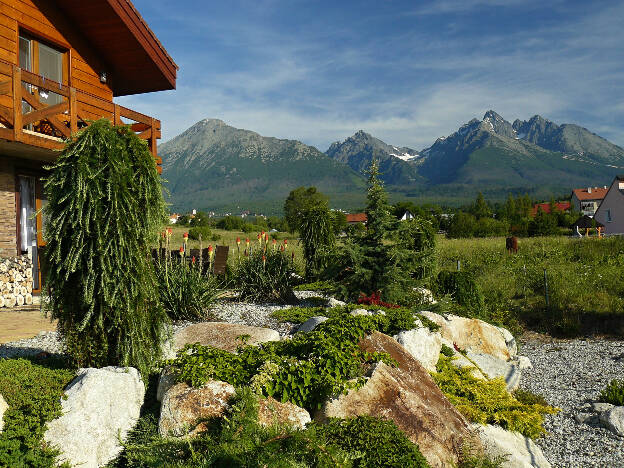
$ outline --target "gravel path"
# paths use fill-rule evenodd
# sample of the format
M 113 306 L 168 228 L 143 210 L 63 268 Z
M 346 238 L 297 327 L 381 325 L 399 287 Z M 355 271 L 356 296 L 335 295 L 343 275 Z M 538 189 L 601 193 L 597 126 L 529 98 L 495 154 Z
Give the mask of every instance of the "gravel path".
M 536 441 L 554 468 L 592 467 L 611 468 L 624 468 L 624 438 L 618 436 L 592 421 L 583 423 L 575 421 L 575 416 L 582 412 L 590 412 L 587 408 L 590 402 L 596 401 L 600 392 L 611 379 L 624 379 L 624 341 L 590 340 L 559 340 L 529 339 L 521 342 L 520 354 L 530 357 L 534 369 L 524 371 L 521 382 L 521 387 L 543 395 L 549 403 L 562 409 L 561 413 L 547 416 L 545 425 L 548 435 Z

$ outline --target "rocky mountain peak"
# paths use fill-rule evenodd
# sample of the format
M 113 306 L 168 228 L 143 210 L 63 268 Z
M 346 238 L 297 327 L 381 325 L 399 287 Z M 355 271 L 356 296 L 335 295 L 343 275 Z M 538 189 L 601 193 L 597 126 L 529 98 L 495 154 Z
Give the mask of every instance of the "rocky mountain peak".
M 512 125 L 501 116 L 493 110 L 488 110 L 484 115 L 482 122 L 481 128 L 486 131 L 490 132 L 507 137 L 511 138 L 515 138 L 516 134 Z

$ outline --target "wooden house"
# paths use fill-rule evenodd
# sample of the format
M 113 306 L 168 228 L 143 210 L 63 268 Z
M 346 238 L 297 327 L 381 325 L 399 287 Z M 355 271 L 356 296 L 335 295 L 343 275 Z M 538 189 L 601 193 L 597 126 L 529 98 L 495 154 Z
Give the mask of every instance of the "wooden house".
M 157 141 L 161 135 L 160 120 L 116 104 L 114 97 L 174 89 L 178 67 L 129 0 L 0 0 L 0 257 L 15 257 L 27 254 L 32 258 L 34 291 L 39 287 L 37 253 L 43 244 L 41 214 L 35 215 L 45 202 L 41 180 L 46 171 L 42 168 L 56 158 L 56 151 L 64 147 L 63 140 L 99 118 L 106 118 L 115 123 L 129 124 L 139 137 L 146 140 L 158 166 L 162 163 L 157 152 Z

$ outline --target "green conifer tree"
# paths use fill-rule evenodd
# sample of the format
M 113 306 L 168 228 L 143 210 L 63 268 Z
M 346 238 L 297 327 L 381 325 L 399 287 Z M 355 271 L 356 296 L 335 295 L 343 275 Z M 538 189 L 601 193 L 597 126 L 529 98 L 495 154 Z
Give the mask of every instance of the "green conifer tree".
M 166 315 L 159 302 L 153 266 L 150 260 L 150 248 L 165 220 L 161 180 L 147 145 L 126 126 L 114 127 L 105 119 L 95 122 L 70 140 L 50 170 L 45 186 L 48 203 L 45 209 L 48 271 L 47 286 L 50 291 L 49 311 L 53 319 L 58 319 L 58 328 L 65 340 L 67 350 L 79 366 L 125 365 L 137 367 L 144 375 L 159 357 Z

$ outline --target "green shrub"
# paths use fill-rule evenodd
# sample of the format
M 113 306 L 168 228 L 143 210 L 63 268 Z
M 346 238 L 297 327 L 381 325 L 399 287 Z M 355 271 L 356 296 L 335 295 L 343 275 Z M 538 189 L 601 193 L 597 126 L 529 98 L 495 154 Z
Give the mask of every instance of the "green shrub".
M 55 458 L 59 453 L 43 444 L 46 423 L 61 415 L 61 406 L 60 402 L 64 387 L 75 377 L 75 370 L 64 368 L 49 368 L 24 359 L 0 359 L 0 394 L 4 397 L 9 407 L 4 416 L 4 429 L 0 436 L 0 467 L 51 467 L 56 466 Z
M 188 230 L 189 239 L 194 240 L 199 240 L 200 234 L 203 241 L 208 241 L 211 236 L 211 231 L 210 227 L 206 225 L 207 226 L 203 226 L 193 227 Z
M 221 380 L 236 386 L 250 386 L 256 392 L 312 410 L 317 408 L 331 395 L 361 386 L 363 382 L 362 375 L 364 364 L 384 360 L 392 364 L 392 359 L 381 353 L 368 353 L 361 351 L 358 345 L 359 340 L 375 329 L 389 334 L 394 330 L 388 318 L 383 316 L 363 317 L 346 316 L 336 319 L 331 319 L 321 324 L 311 333 L 298 333 L 290 340 L 265 343 L 260 346 L 241 346 L 236 354 L 198 344 L 186 346 L 170 364 L 175 369 L 180 380 L 197 387 L 209 380 Z
M 158 281 L 158 288 L 160 301 L 171 320 L 189 320 L 206 318 L 209 308 L 221 295 L 216 277 L 207 277 L 200 271 L 199 262 L 195 264 L 173 260 L 156 261 L 156 273 Z
M 301 284 L 294 287 L 294 290 L 301 291 L 331 292 L 335 289 L 335 284 L 330 281 L 315 281 L 317 282 L 307 283 Z
M 542 395 L 533 393 L 531 391 L 518 388 L 512 392 L 513 397 L 522 403 L 528 405 L 533 405 L 535 404 L 543 406 L 548 406 L 548 403 Z
M 322 316 L 338 319 L 344 317 L 350 317 L 349 313 L 357 309 L 362 309 L 374 311 L 381 310 L 386 314 L 379 317 L 380 322 L 384 328 L 384 333 L 395 334 L 402 330 L 408 330 L 416 328 L 416 319 L 420 320 L 423 325 L 433 331 L 439 330 L 439 326 L 422 315 L 415 316 L 414 311 L 406 308 L 392 308 L 374 305 L 348 304 L 344 306 L 330 307 L 294 307 L 275 311 L 272 316 L 281 321 L 296 323 L 302 323 L 314 316 Z
M 453 405 L 470 421 L 485 424 L 497 424 L 507 430 L 516 431 L 528 437 L 537 438 L 546 432 L 543 427 L 544 415 L 557 413 L 558 409 L 537 403 L 523 403 L 512 396 L 507 390 L 505 380 L 501 377 L 490 380 L 481 380 L 471 376 L 471 368 L 457 368 L 451 362 L 452 358 L 441 355 L 436 367 L 437 372 L 431 374 L 442 391 Z
M 404 467 L 417 468 L 429 466 L 416 444 L 412 443 L 397 427 L 394 422 L 380 419 L 369 416 L 360 416 L 352 419 L 340 419 L 332 418 L 325 424 L 314 424 L 317 435 L 326 440 L 329 445 L 333 445 L 350 454 L 357 454 L 353 464 L 360 468 L 387 467 Z
M 269 427 L 263 427 L 258 424 L 258 397 L 248 389 L 239 389 L 230 403 L 230 409 L 225 418 L 206 421 L 208 430 L 189 440 L 164 439 L 158 435 L 156 417 L 150 415 L 140 421 L 130 435 L 123 454 L 112 466 L 121 468 L 172 467 L 183 468 L 210 467 L 217 466 L 221 467 L 322 468 L 388 467 L 402 466 L 419 468 L 428 466 L 415 444 L 411 443 L 391 422 L 366 416 L 345 420 L 331 419 L 328 424 L 312 423 L 303 430 L 295 430 L 287 426 L 274 425 Z
M 476 283 L 472 274 L 465 271 L 441 271 L 438 275 L 434 289 L 439 295 L 450 294 L 458 304 L 465 307 L 470 310 L 480 311 L 484 306 L 484 300 L 482 292 Z
M 287 254 L 279 251 L 268 250 L 264 252 L 258 249 L 254 251 L 252 255 L 241 259 L 234 272 L 234 279 L 235 285 L 243 299 L 257 301 L 275 301 L 283 303 L 294 302 L 296 298 L 293 291 L 294 281 L 293 275 L 294 268 Z
M 159 358 L 167 316 L 158 299 L 158 289 L 150 253 L 165 219 L 162 183 L 152 155 L 143 141 L 127 126 L 114 127 L 104 118 L 93 123 L 70 140 L 51 167 L 45 186 L 46 197 L 44 234 L 47 241 L 47 285 L 50 292 L 47 309 L 58 322 L 58 329 L 64 339 L 67 351 L 81 367 L 97 367 L 107 365 L 136 366 L 144 376 Z
M 441 350 L 441 354 L 447 357 L 453 357 L 455 353 L 453 349 L 445 344 L 442 344 Z
M 620 380 L 614 379 L 601 392 L 599 397 L 599 401 L 612 404 L 616 406 L 624 406 L 624 380 Z

